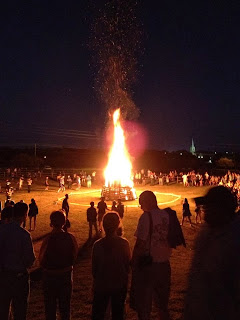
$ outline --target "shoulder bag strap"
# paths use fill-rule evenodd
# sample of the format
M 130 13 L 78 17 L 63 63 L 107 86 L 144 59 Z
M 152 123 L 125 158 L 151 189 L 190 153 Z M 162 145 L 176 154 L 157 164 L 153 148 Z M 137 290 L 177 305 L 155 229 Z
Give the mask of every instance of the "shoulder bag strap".
M 152 216 L 151 212 L 146 212 L 148 213 L 149 221 L 149 239 L 150 237 L 149 242 L 149 247 L 148 250 L 150 255 L 151 246 L 151 242 L 153 229 L 153 223 Z

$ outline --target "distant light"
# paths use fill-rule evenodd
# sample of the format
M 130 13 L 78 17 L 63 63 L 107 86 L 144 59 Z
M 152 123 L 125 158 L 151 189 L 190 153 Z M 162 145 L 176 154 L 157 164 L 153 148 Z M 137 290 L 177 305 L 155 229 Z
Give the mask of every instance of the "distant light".
M 182 156 L 182 153 L 179 154 Z
M 45 159 L 48 157 L 44 156 L 44 160 Z
M 212 160 L 210 158 L 209 163 L 212 163 Z
M 228 154 L 227 150 L 226 153 L 227 154 Z
M 216 150 L 214 153 L 217 154 Z
M 197 157 L 200 158 L 200 156 Z
M 203 159 L 203 156 L 200 157 Z
M 167 154 L 167 152 L 164 153 Z

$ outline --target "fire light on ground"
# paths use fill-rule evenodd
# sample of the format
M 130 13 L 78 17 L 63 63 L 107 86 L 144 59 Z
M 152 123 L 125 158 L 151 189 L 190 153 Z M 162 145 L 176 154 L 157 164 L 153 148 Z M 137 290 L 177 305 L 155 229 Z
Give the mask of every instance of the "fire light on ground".
M 114 128 L 113 143 L 111 149 L 109 153 L 109 158 L 107 166 L 104 172 L 105 182 L 105 186 L 103 187 L 102 194 L 107 199 L 114 199 L 131 200 L 136 199 L 136 195 L 135 190 L 133 187 L 132 172 L 132 165 L 129 153 L 127 149 L 125 138 L 124 131 L 121 125 L 120 118 L 120 109 L 116 109 L 113 114 L 113 122 Z

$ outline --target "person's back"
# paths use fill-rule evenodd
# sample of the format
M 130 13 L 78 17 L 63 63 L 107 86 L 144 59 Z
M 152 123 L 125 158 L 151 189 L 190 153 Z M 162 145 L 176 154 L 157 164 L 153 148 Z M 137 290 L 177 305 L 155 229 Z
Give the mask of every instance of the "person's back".
M 90 206 L 87 210 L 87 220 L 89 224 L 89 240 L 92 236 L 92 227 L 94 226 L 96 232 L 96 236 L 100 235 L 99 234 L 97 226 L 96 217 L 97 219 L 97 212 L 95 207 L 94 206 L 94 202 L 92 202 L 94 201 L 90 202 Z
M 240 221 L 239 216 L 235 212 L 237 205 L 236 201 L 230 190 L 222 186 L 210 188 L 205 197 L 201 198 L 202 203 L 204 210 L 206 224 L 202 228 L 195 242 L 195 251 L 189 275 L 189 282 L 185 300 L 184 319 L 189 320 L 194 319 L 198 320 L 203 319 L 209 320 L 213 319 L 222 320 L 228 319 L 235 320 L 240 319 L 240 286 L 239 281 L 240 259 L 239 253 L 240 249 Z
M 121 237 L 117 236 L 113 238 L 102 238 L 95 242 L 93 250 L 93 265 L 94 263 L 93 273 L 95 280 L 94 282 L 95 290 L 104 292 L 118 289 L 125 288 L 127 284 L 128 279 L 129 265 L 129 244 L 127 240 Z
M 160 208 L 156 208 L 151 210 L 151 212 L 153 227 L 151 243 L 151 247 L 150 251 L 154 262 L 161 262 L 168 261 L 170 257 L 172 249 L 170 248 L 168 240 L 169 224 L 169 214 L 164 210 L 158 209 Z M 148 240 L 150 223 L 149 219 L 148 212 L 143 212 L 139 220 L 139 226 L 135 234 L 139 238 L 143 240 Z
M 87 211 L 87 221 L 90 222 L 90 221 L 92 222 L 96 222 L 97 212 L 95 207 L 92 206 L 88 208 Z
M 107 209 L 107 205 L 104 200 L 104 197 L 101 197 L 101 201 L 99 202 L 97 207 L 98 211 L 98 218 L 99 228 L 99 232 L 102 232 L 102 223 L 103 217 L 105 213 L 108 208 Z
M 17 224 L 15 221 L 13 221 L 6 224 L 0 226 L 0 251 L 2 270 L 16 271 L 23 272 L 27 272 L 27 268 L 31 267 L 32 264 L 35 258 L 32 249 L 31 242 L 31 238 L 28 232 Z M 25 256 L 25 251 L 28 252 L 28 249 L 31 254 Z
M 162 210 L 158 208 L 156 196 L 152 191 L 144 191 L 139 198 L 139 203 L 143 212 L 139 219 L 137 229 L 135 233 L 136 241 L 133 252 L 132 265 L 133 272 L 132 276 L 131 297 L 131 306 L 137 310 L 139 320 L 148 320 L 150 317 L 152 306 L 152 299 L 154 299 L 159 313 L 159 318 L 162 320 L 169 320 L 168 303 L 170 291 L 170 286 L 171 270 L 169 260 L 172 250 L 168 239 L 170 218 L 167 210 Z
M 121 202 L 121 200 L 118 200 L 117 211 L 118 212 L 121 219 L 123 219 L 124 213 L 124 206 Z
M 184 202 L 183 205 L 183 211 L 184 213 L 188 213 L 189 211 L 189 206 L 188 202 Z
M 77 255 L 77 245 L 75 237 L 71 234 L 63 231 L 62 229 L 66 222 L 66 214 L 62 211 L 54 211 L 50 216 L 51 225 L 53 229 L 51 233 L 46 237 L 42 244 L 39 255 L 40 264 L 43 269 L 43 280 L 44 298 L 46 319 L 56 319 L 57 302 L 59 305 L 59 310 L 62 319 L 66 320 L 70 319 L 70 304 L 72 292 L 72 276 L 73 264 Z
M 112 315 L 113 320 L 124 320 L 124 305 L 127 292 L 128 276 L 128 272 L 130 264 L 130 248 L 127 240 L 117 235 L 117 231 L 120 225 L 121 220 L 117 212 L 110 212 L 104 215 L 103 223 L 103 227 L 106 233 L 106 237 L 95 242 L 92 254 L 92 269 L 94 294 L 92 312 L 92 320 L 99 320 L 104 319 L 105 313 L 109 303 L 111 303 Z
M 68 267 L 72 267 L 75 259 L 74 249 L 75 251 L 74 245 L 71 234 L 67 232 L 60 232 L 58 233 L 50 233 L 47 237 L 46 242 L 47 240 L 47 247 L 41 264 L 43 268 L 49 271 L 52 270 L 56 270 L 63 269 Z
M 189 278 L 189 284 L 185 301 L 185 313 L 184 320 L 194 319 L 198 320 L 203 319 L 209 320 L 213 319 L 222 320 L 228 319 L 235 320 L 240 319 L 240 305 L 239 294 L 240 290 L 238 281 L 240 266 L 240 259 L 239 255 L 240 249 L 240 241 L 239 237 L 240 231 L 240 221 L 238 217 L 233 223 L 218 229 L 213 232 L 207 226 L 203 226 L 202 229 L 195 242 L 195 253 L 190 271 L 191 278 Z
M 38 207 L 35 202 L 36 201 L 32 202 L 29 204 L 29 211 L 28 215 L 31 216 L 36 216 L 38 213 Z
M 13 221 L 0 225 L 0 263 L 1 267 L 0 272 L 0 320 L 7 320 L 11 303 L 12 303 L 14 316 L 15 319 L 26 319 L 28 295 L 29 295 L 29 277 L 27 269 L 31 267 L 35 259 L 32 242 L 30 235 L 26 230 L 21 227 L 21 224 L 25 221 L 28 209 L 28 206 L 24 203 L 15 203 L 13 210 Z
M 8 206 L 4 208 L 3 209 L 1 212 L 1 216 L 0 225 L 3 224 L 9 223 L 12 220 L 13 216 L 13 208 L 12 206 Z
M 107 206 L 106 205 L 105 201 L 103 200 L 101 200 L 98 204 L 97 209 L 98 207 L 98 214 L 103 214 L 101 215 L 105 214 Z
M 115 211 L 118 212 L 117 209 L 117 204 L 115 200 L 114 202 L 113 200 L 112 205 L 111 211 Z

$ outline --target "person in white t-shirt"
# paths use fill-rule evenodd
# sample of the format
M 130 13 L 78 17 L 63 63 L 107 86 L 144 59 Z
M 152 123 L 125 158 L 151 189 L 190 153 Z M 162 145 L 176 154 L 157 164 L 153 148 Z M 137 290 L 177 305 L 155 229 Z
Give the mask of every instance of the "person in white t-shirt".
M 143 212 L 140 217 L 135 235 L 137 238 L 133 252 L 132 265 L 134 282 L 135 308 L 138 314 L 138 320 L 146 320 L 150 319 L 152 303 L 152 297 L 154 297 L 156 305 L 158 309 L 160 320 L 169 320 L 168 303 L 170 291 L 170 280 L 171 272 L 169 260 L 171 253 L 171 249 L 168 242 L 169 220 L 169 216 L 167 212 L 158 208 L 156 196 L 152 191 L 144 191 L 139 198 L 139 203 Z M 149 252 L 152 258 L 152 263 L 146 266 L 142 267 L 139 264 L 139 257 L 141 257 Z
M 188 178 L 187 174 L 183 174 L 182 179 L 183 179 L 183 183 L 184 187 L 187 187 L 188 185 Z

